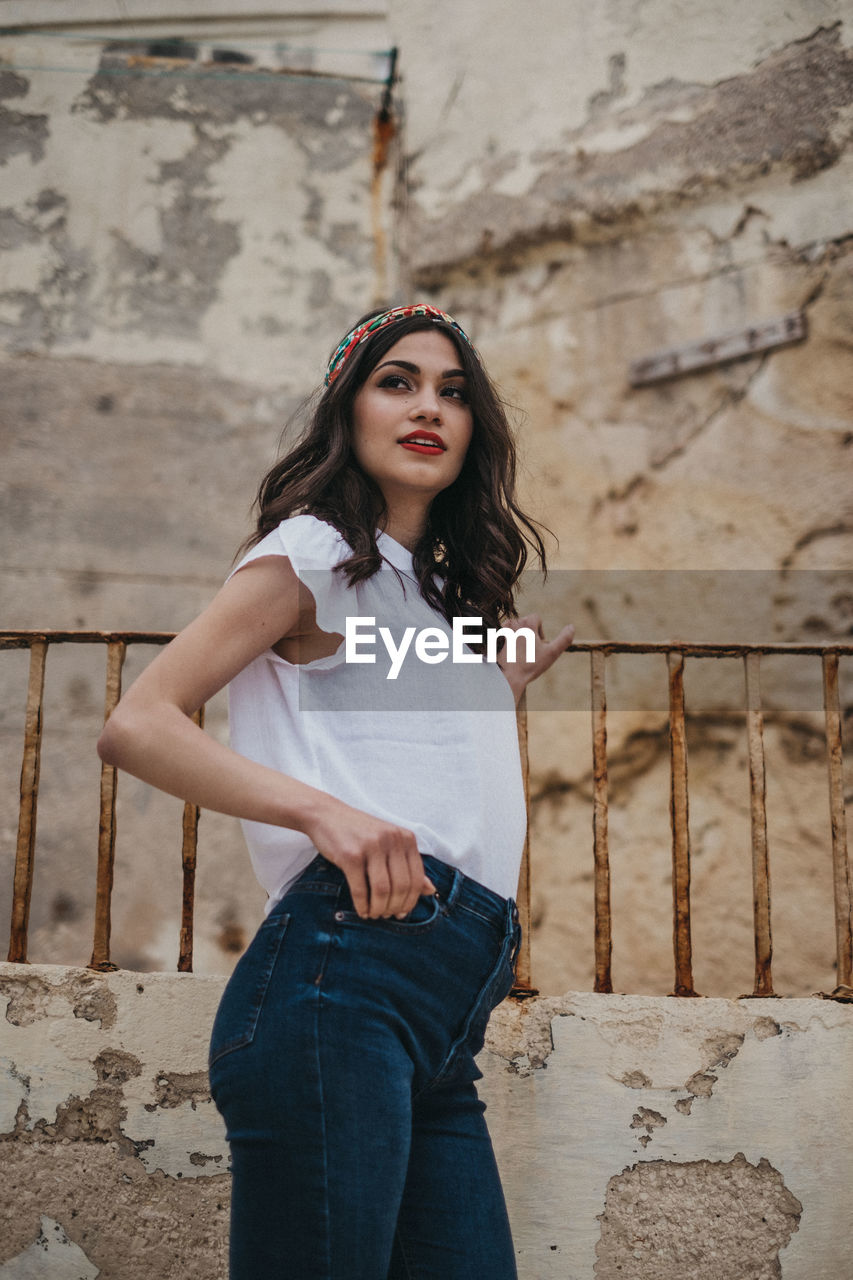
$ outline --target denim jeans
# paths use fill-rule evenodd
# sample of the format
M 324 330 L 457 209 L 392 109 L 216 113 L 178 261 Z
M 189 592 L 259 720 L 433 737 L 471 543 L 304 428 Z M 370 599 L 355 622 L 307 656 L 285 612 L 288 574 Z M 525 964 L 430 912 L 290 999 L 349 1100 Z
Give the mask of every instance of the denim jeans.
M 509 993 L 520 934 L 516 905 L 432 857 L 423 861 L 439 895 L 422 898 L 406 919 L 361 919 L 355 911 L 341 870 L 318 855 L 264 922 L 228 982 L 213 1026 L 209 1073 L 214 1101 L 225 1119 L 232 1157 L 231 1280 L 515 1280 L 517 1273 L 503 1194 L 475 1082 L 482 1075 L 475 1063 L 491 1009 Z

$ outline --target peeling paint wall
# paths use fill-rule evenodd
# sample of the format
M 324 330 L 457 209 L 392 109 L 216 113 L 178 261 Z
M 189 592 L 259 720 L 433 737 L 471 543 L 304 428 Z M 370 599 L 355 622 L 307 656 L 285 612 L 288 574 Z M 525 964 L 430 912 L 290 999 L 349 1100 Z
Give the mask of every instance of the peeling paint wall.
M 786 1188 L 780 1174 L 764 1159 L 753 1167 L 740 1152 L 731 1161 L 645 1162 L 610 1180 L 602 1223 L 602 1237 L 597 1253 L 598 1273 L 641 1278 L 653 1268 L 657 1280 L 729 1275 L 732 1264 L 759 1280 L 772 1280 L 780 1275 L 780 1254 L 798 1228 L 803 1206 Z
M 851 488 L 851 0 L 720 2 L 542 0 L 535 9 L 480 3 L 307 4 L 266 18 L 251 5 L 159 6 L 149 33 L 197 39 L 205 55 L 165 65 L 124 46 L 140 33 L 91 2 L 83 15 L 52 0 L 49 21 L 90 21 L 48 44 L 33 30 L 0 39 L 0 347 L 4 626 L 179 628 L 214 593 L 246 528 L 246 507 L 292 410 L 320 377 L 324 348 L 373 299 L 420 294 L 458 313 L 510 397 L 522 406 L 525 500 L 562 541 L 553 562 L 565 569 L 764 569 L 779 579 L 773 639 L 850 634 Z M 841 1280 L 853 1271 L 850 1007 L 815 1000 L 735 1001 L 565 995 L 504 1005 L 480 1061 L 524 1279 Z M 122 777 L 114 923 L 117 975 L 37 965 L 0 968 L 6 1008 L 0 1102 L 4 1159 L 0 1280 L 225 1276 L 228 1153 L 205 1084 L 206 1039 L 224 979 L 129 972 L 174 965 L 178 938 L 180 805 Z M 50 654 L 31 956 L 82 962 L 92 925 L 102 654 Z M 798 668 L 796 714 L 775 681 L 767 737 L 776 970 L 781 989 L 799 994 L 834 985 L 825 776 L 818 684 Z M 735 690 L 722 677 L 703 692 L 689 682 L 692 833 L 697 987 L 733 995 L 750 988 L 752 935 L 745 749 Z M 532 711 L 535 980 L 545 992 L 592 985 L 589 714 Z M 627 707 L 609 718 L 616 986 L 659 992 L 671 984 L 668 789 L 664 718 Z M 198 886 L 198 969 L 226 970 L 248 940 L 262 906 L 235 823 L 203 815 Z M 628 389 L 628 362 L 676 342 L 706 338 L 800 307 L 808 317 L 806 343 L 644 390 Z M 15 804 L 26 667 L 17 653 L 0 670 L 0 785 Z M 551 624 L 574 616 L 583 638 L 631 637 L 640 613 L 629 600 L 607 609 L 596 595 L 557 599 Z M 400 46 L 395 139 L 385 155 L 375 129 L 390 45 Z M 204 78 L 208 52 L 255 42 L 257 68 Z M 795 570 L 829 573 L 820 610 L 793 590 Z M 697 594 L 655 601 L 664 628 L 675 603 L 701 617 Z M 542 700 L 568 706 L 569 658 Z M 0 0 L 0 17 L 26 25 L 37 10 Z M 291 77 L 271 70 L 282 49 L 303 51 Z M 224 737 L 222 710 L 212 707 L 208 729 Z
M 370 292 L 373 267 L 369 200 L 372 128 L 378 90 L 340 81 L 238 76 L 112 67 L 108 60 L 87 76 L 51 77 L 6 73 L 7 89 L 34 106 L 49 94 L 50 128 L 43 112 L 15 113 L 22 122 L 10 134 L 19 155 L 6 161 L 16 200 L 6 215 L 20 246 L 6 260 L 11 279 L 4 292 L 6 344 L 12 352 L 53 352 L 111 362 L 205 364 L 252 384 L 278 386 L 299 380 L 318 363 L 314 325 L 339 327 Z M 82 163 L 99 174 L 97 190 L 81 201 L 75 169 Z
M 122 1280 L 223 1275 L 227 1274 L 228 1158 L 223 1129 L 209 1096 L 206 1072 L 207 1040 L 223 979 L 123 972 L 105 977 L 80 969 L 5 965 L 1 981 L 5 1007 L 0 1102 L 4 1179 L 0 1256 L 2 1280 L 22 1280 L 31 1273 L 54 1280 L 67 1276 Z M 41 1271 L 26 1271 L 32 1257 L 40 1259 Z
M 733 1276 L 806 1280 L 833 1280 L 853 1270 L 850 1107 L 853 1068 L 848 1057 L 853 1024 L 850 1008 L 816 1000 L 740 1001 L 570 995 L 502 1005 L 493 1017 L 483 1065 L 490 1118 L 508 1194 L 522 1275 L 538 1280 L 553 1276 L 601 1280 L 721 1280 Z
M 396 287 L 392 204 L 400 159 L 393 127 L 376 152 L 377 119 L 390 69 L 383 4 L 304 5 L 261 20 L 232 4 L 229 13 L 158 6 L 149 26 L 140 10 L 54 5 L 49 20 L 70 30 L 26 30 L 39 15 L 3 1 L 0 20 L 22 28 L 0 38 L 0 510 L 0 614 L 4 627 L 178 630 L 205 606 L 223 580 L 249 525 L 249 506 L 292 412 L 320 379 L 324 354 L 342 327 Z M 31 957 L 82 964 L 91 935 L 98 761 L 93 751 L 103 708 L 104 652 L 51 652 L 49 662 Z M 125 777 L 118 788 L 119 840 L 113 936 L 120 965 L 142 969 L 174 967 L 179 925 L 180 808 Z M 263 895 L 254 882 L 237 822 L 206 815 L 202 822 L 197 967 L 218 973 L 231 967 L 260 913 Z M 0 830 L 14 843 L 25 674 L 16 654 L 0 662 Z M 198 56 L 174 59 L 149 52 L 175 25 Z M 208 707 L 207 730 L 224 739 L 227 732 L 222 698 Z M 151 649 L 130 653 L 124 684 L 154 655 Z M 0 915 L 8 918 L 11 883 L 2 877 Z
M 853 1120 L 848 1102 L 853 1078 L 853 1012 L 849 1006 L 815 1000 L 742 1001 L 572 995 L 504 1003 L 493 1017 L 481 1062 L 484 1096 L 507 1193 L 522 1280 L 572 1276 L 576 1280 L 727 1280 L 730 1276 L 793 1280 L 839 1280 L 853 1269 Z M 224 1128 L 208 1096 L 206 1072 L 207 1040 L 224 978 L 120 972 L 104 975 L 53 966 L 0 966 L 0 1006 L 5 1010 L 0 1063 L 0 1137 L 4 1175 L 0 1206 L 0 1277 L 4 1280 L 89 1280 L 225 1277 L 229 1191 Z
M 561 539 L 551 562 L 568 569 L 767 570 L 783 600 L 771 617 L 772 640 L 849 638 L 851 623 L 851 255 L 851 0 L 673 5 L 672 0 L 543 0 L 534 20 L 519 6 L 391 1 L 264 17 L 243 4 L 158 13 L 150 32 L 184 36 L 204 49 L 251 44 L 259 65 L 211 81 L 201 60 L 184 66 L 125 61 L 138 30 L 120 22 L 47 43 L 35 30 L 0 40 L 0 293 L 4 560 L 0 580 L 6 625 L 179 628 L 210 599 L 247 527 L 246 508 L 291 410 L 318 380 L 324 349 L 347 320 L 379 296 L 426 294 L 460 315 L 511 399 L 521 405 L 525 501 Z M 777 679 L 768 715 L 770 834 L 779 988 L 797 996 L 834 985 L 829 847 L 819 683 L 803 671 Z M 731 996 L 750 989 L 752 934 L 740 672 L 701 697 L 688 674 L 698 988 Z M 94 743 L 101 712 L 102 655 L 50 655 L 45 740 L 64 743 L 46 756 L 33 932 L 36 959 L 85 960 L 96 828 Z M 535 979 L 545 992 L 591 985 L 588 713 L 531 714 L 533 766 Z M 621 710 L 615 697 L 609 723 L 617 987 L 661 992 L 671 981 L 664 717 Z M 167 968 L 177 952 L 177 809 L 122 778 L 115 931 L 120 963 Z M 236 825 L 203 815 L 198 967 L 228 968 L 261 909 Z M 710 337 L 799 307 L 808 315 L 807 342 L 655 387 L 629 389 L 628 362 L 674 342 Z M 7 655 L 0 671 L 0 779 L 12 803 L 1 824 L 13 834 L 24 668 Z M 640 610 L 626 600 L 611 609 L 568 592 L 554 602 L 550 625 L 573 617 L 582 638 L 637 638 Z M 375 126 L 391 44 L 399 46 L 395 141 L 378 173 Z M 663 633 L 677 603 L 704 640 L 714 638 L 698 585 L 657 602 Z M 569 658 L 540 686 L 543 705 L 564 706 Z M 279 47 L 307 51 L 289 78 L 266 65 Z M 820 607 L 794 583 L 817 569 L 829 575 Z M 853 675 L 842 670 L 844 712 L 850 721 Z M 221 710 L 211 708 L 210 731 L 225 735 Z
M 850 365 L 839 357 L 850 344 L 851 39 L 853 10 L 849 3 L 774 5 L 696 4 L 689 9 L 625 2 L 604 6 L 546 4 L 532 27 L 520 13 L 497 24 L 471 5 L 458 19 L 456 54 L 426 77 L 426 49 L 450 16 L 439 3 L 424 14 L 407 63 L 408 142 L 415 153 L 407 262 L 412 278 L 464 312 L 502 383 L 525 409 L 527 458 L 542 513 L 562 539 L 561 564 L 574 567 L 839 567 L 849 562 Z M 654 388 L 632 391 L 626 386 L 629 360 L 687 339 L 706 338 L 797 307 L 806 308 L 812 332 L 807 344 Z
M 741 626 L 741 641 L 849 640 L 851 621 L 853 413 L 853 222 L 850 209 L 853 6 L 846 0 L 788 5 L 620 0 L 605 6 L 555 0 L 526 11 L 437 3 L 414 16 L 406 3 L 391 8 L 402 45 L 411 182 L 405 261 L 414 285 L 463 318 L 512 402 L 521 406 L 526 499 L 560 540 L 552 565 L 588 572 L 583 589 L 567 572 L 545 611 L 551 628 L 573 619 L 579 639 L 719 639 Z M 828 809 L 819 667 L 804 660 L 784 668 L 765 660 L 769 833 L 778 991 L 798 996 L 835 986 Z M 627 660 L 609 668 L 610 825 L 614 905 L 614 982 L 620 990 L 659 992 L 672 988 L 668 753 L 663 659 Z M 686 663 L 695 954 L 699 991 L 736 996 L 752 987 L 752 932 L 747 765 L 740 666 Z M 587 657 L 564 660 L 532 693 L 534 981 L 545 992 L 592 986 L 591 763 Z M 808 318 L 805 343 L 635 390 L 627 382 L 630 361 L 687 341 L 708 340 L 799 308 Z M 757 571 L 753 592 L 768 603 L 765 617 L 753 624 L 745 581 L 732 586 L 727 608 L 725 577 Z M 841 663 L 845 724 L 853 713 L 853 673 Z M 622 595 L 594 578 L 625 570 Z M 664 695 L 650 713 L 647 691 L 654 686 Z M 431 57 L 441 33 L 447 57 Z

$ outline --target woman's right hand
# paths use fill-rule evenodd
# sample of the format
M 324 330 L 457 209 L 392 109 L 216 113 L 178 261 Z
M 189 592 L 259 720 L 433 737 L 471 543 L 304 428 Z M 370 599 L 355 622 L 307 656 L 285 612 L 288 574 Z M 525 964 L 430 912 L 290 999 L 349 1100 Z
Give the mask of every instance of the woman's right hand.
M 435 894 L 435 887 L 425 873 L 421 856 L 413 832 L 345 804 L 331 796 L 325 796 L 319 805 L 319 814 L 302 827 L 320 853 L 344 872 L 355 909 L 360 916 L 373 918 L 393 916 L 401 919 L 414 908 L 420 896 Z

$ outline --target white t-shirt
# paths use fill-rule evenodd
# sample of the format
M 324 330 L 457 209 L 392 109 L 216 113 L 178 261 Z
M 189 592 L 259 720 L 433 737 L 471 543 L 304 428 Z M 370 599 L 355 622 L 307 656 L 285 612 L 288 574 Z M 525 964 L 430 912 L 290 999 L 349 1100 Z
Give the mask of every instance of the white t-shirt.
M 268 649 L 237 675 L 229 685 L 231 744 L 239 753 L 336 796 L 344 802 L 413 831 L 422 854 L 431 854 L 506 897 L 516 895 L 526 820 L 513 695 L 499 667 L 464 649 L 471 661 L 424 662 L 416 655 L 414 636 L 394 680 L 387 678 L 393 663 L 378 628 L 387 627 L 397 648 L 407 627 L 439 629 L 452 642 L 449 624 L 421 597 L 409 552 L 385 533 L 376 538 L 384 562 L 377 574 L 351 588 L 334 566 L 352 556 L 350 547 L 333 527 L 311 515 L 288 518 L 252 548 L 233 572 L 262 556 L 284 555 L 315 600 L 318 627 L 345 636 L 347 617 L 373 618 L 376 624 L 360 623 L 359 655 L 375 654 L 375 663 L 348 661 L 344 641 L 333 655 L 295 666 Z M 318 852 L 304 832 L 246 820 L 242 823 L 257 878 L 269 894 L 268 911 Z

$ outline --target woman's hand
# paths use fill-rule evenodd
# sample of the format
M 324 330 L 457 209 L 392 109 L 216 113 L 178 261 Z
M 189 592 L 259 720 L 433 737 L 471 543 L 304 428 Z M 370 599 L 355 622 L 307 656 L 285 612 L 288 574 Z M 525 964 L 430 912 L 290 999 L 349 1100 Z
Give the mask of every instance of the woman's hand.
M 571 624 L 564 627 L 551 642 L 545 640 L 541 617 L 536 613 L 521 618 L 508 620 L 501 625 L 514 629 L 527 628 L 533 632 L 535 639 L 535 651 L 532 662 L 527 660 L 527 645 L 524 637 L 518 637 L 515 661 L 509 661 L 505 644 L 497 660 L 512 689 L 517 705 L 528 684 L 549 669 L 554 662 L 570 645 L 574 637 L 575 629 Z
M 347 805 L 328 795 L 319 803 L 317 815 L 304 824 L 303 829 L 320 853 L 344 872 L 356 912 L 365 917 L 404 917 L 414 908 L 420 896 L 435 894 L 435 887 L 426 875 L 414 833 Z

